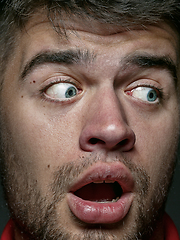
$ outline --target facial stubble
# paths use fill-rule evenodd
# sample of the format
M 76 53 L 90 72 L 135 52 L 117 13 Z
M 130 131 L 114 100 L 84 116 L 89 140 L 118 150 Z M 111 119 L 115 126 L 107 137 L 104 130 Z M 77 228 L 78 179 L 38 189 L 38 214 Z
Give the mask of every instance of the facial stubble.
M 102 160 L 101 156 L 93 155 L 90 157 L 78 159 L 58 167 L 52 174 L 52 180 L 49 184 L 48 192 L 44 196 L 38 182 L 33 173 L 29 171 L 27 162 L 15 148 L 13 143 L 14 141 L 6 127 L 6 123 L 1 120 L 0 145 L 0 151 L 2 175 L 5 196 L 8 203 L 11 215 L 19 231 L 24 233 L 27 239 L 40 240 L 44 239 L 49 240 L 86 240 L 90 239 L 99 240 L 112 240 L 119 239 L 114 233 L 113 226 L 105 226 L 101 225 L 91 226 L 81 222 L 68 210 L 69 214 L 76 225 L 80 225 L 82 230 L 81 234 L 76 234 L 70 230 L 68 224 L 64 224 L 63 213 L 64 209 L 60 206 L 65 199 L 69 187 L 86 169 L 100 161 L 106 162 L 106 159 Z M 172 148 L 172 156 L 166 156 L 172 161 L 163 162 L 156 186 L 153 186 L 154 191 L 150 197 L 148 192 L 152 186 L 150 177 L 144 168 L 135 164 L 132 160 L 120 155 L 110 161 L 112 162 L 121 161 L 131 172 L 135 182 L 135 197 L 131 208 L 128 214 L 124 220 L 114 226 L 114 228 L 122 230 L 121 240 L 130 240 L 135 239 L 148 240 L 153 232 L 159 219 L 161 219 L 163 214 L 168 191 L 171 183 L 176 158 L 175 151 L 177 144 L 174 144 L 174 152 Z M 129 225 L 127 219 L 130 214 L 134 216 L 129 221 Z
M 64 211 L 61 208 L 61 203 L 65 198 L 68 188 L 83 171 L 98 161 L 102 161 L 96 156 L 90 158 L 77 160 L 59 167 L 53 174 L 53 180 L 49 185 L 49 192 L 46 196 L 42 196 L 42 193 L 37 181 L 28 171 L 20 159 L 15 152 L 10 144 L 6 144 L 6 148 L 3 148 L 2 154 L 3 164 L 3 180 L 6 197 L 8 202 L 11 214 L 18 228 L 30 239 L 40 240 L 44 239 L 49 240 L 66 240 L 75 239 L 79 240 L 86 239 L 103 240 L 112 240 L 117 239 L 115 235 L 112 232 L 113 227 L 108 230 L 103 226 L 90 226 L 84 225 L 84 229 L 80 235 L 72 233 L 68 227 L 68 226 L 63 225 L 63 216 L 59 212 Z M 136 206 L 133 212 L 135 216 L 132 220 L 131 226 L 126 226 L 125 224 L 126 231 L 123 235 L 122 240 L 143 239 L 149 239 L 153 231 L 158 220 L 161 218 L 164 211 L 164 207 L 174 167 L 174 162 L 165 168 L 167 169 L 166 180 L 162 177 L 155 188 L 156 190 L 151 198 L 151 203 L 147 205 L 147 199 L 150 186 L 150 178 L 144 169 L 133 164 L 131 160 L 120 157 L 112 161 L 122 161 L 131 171 L 136 183 Z M 77 225 L 78 220 L 70 211 L 70 215 Z M 116 227 L 123 228 L 121 227 L 126 221 L 116 224 Z M 78 223 L 82 226 L 83 226 L 83 223 Z

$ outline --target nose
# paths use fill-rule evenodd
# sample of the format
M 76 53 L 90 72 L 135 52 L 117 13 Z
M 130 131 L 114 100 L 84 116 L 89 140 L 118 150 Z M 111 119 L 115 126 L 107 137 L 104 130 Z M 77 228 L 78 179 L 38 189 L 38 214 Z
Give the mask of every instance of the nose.
M 109 88 L 107 91 L 103 91 L 102 94 L 98 93 L 98 96 L 94 96 L 92 101 L 90 102 L 87 113 L 84 125 L 79 140 L 81 149 L 85 151 L 92 152 L 103 148 L 109 151 L 120 150 L 124 152 L 130 150 L 134 147 L 135 141 L 135 135 L 133 131 L 127 122 L 126 115 L 122 105 L 119 100 L 114 91 L 109 91 Z

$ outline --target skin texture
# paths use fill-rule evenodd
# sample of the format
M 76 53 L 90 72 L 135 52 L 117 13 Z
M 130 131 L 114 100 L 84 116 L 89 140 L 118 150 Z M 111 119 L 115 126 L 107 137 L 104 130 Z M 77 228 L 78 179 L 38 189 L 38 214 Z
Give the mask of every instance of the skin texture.
M 167 57 L 176 67 L 178 63 L 178 47 L 176 34 L 170 27 L 162 23 L 155 26 L 147 26 L 146 30 L 137 28 L 129 32 L 118 26 L 103 25 L 96 22 L 65 21 L 67 37 L 61 36 L 54 30 L 49 22 L 44 18 L 37 17 L 26 26 L 26 31 L 19 33 L 16 48 L 5 71 L 5 77 L 1 97 L 1 124 L 3 144 L 6 193 L 16 228 L 15 239 L 31 239 L 33 234 L 36 239 L 87 239 L 148 239 L 159 240 L 164 239 L 163 228 L 163 218 L 164 204 L 174 168 L 175 157 L 179 128 L 178 96 L 174 77 L 166 67 L 159 66 L 145 67 L 132 62 L 139 56 L 146 56 Z M 72 187 L 92 166 L 95 170 L 100 163 L 104 166 L 112 166 L 116 163 L 120 164 L 132 174 L 133 182 L 131 207 L 126 217 L 121 221 L 114 224 L 87 224 L 78 220 L 70 210 L 68 201 L 69 197 L 68 193 Z M 44 63 L 28 64 L 39 54 L 57 52 L 66 50 L 81 51 L 81 56 L 72 63 Z M 58 82 L 69 83 L 77 88 L 77 95 L 69 99 L 55 97 L 50 90 Z M 155 101 L 149 102 L 144 94 L 141 100 L 138 90 L 145 92 L 149 87 L 155 90 L 159 97 Z M 146 89 L 139 89 L 140 85 Z

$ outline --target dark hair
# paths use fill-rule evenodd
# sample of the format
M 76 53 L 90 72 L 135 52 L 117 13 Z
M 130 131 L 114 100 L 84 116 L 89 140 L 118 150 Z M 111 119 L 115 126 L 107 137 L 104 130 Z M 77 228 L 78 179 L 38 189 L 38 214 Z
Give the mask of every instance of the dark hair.
M 180 27 L 180 22 L 179 18 L 180 14 L 180 1 L 178 0 L 116 0 L 4 0 L 0 3 L 5 5 L 5 9 L 6 15 L 10 15 L 15 22 L 20 26 L 29 19 L 36 10 L 42 8 L 46 9 L 48 13 L 59 14 L 63 11 L 71 15 L 89 16 L 102 22 L 116 23 L 120 23 L 121 25 L 128 26 L 130 22 L 133 24 L 144 24 L 153 23 L 158 21 L 162 19 L 171 22 L 178 28 Z
M 40 9 L 44 9 L 47 13 L 49 20 L 52 21 L 58 17 L 60 21 L 61 25 L 63 25 L 62 13 L 65 13 L 68 17 L 76 16 L 80 16 L 80 18 L 92 18 L 105 23 L 117 24 L 129 28 L 134 25 L 144 25 L 156 23 L 161 20 L 165 21 L 176 28 L 180 32 L 180 0 L 107 0 L 1 0 L 0 37 L 0 58 L 1 62 L 0 71 L 0 76 L 3 76 L 3 71 L 5 68 L 9 57 L 12 52 L 15 45 L 16 33 L 23 28 L 31 17 Z

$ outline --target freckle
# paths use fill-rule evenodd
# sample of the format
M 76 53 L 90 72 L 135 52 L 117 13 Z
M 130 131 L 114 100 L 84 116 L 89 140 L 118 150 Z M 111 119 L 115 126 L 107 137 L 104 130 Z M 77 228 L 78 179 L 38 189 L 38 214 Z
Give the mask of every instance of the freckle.
M 48 168 L 50 168 L 50 165 L 48 165 Z
M 32 84 L 32 82 L 29 83 Z
M 23 96 L 20 97 L 23 98 Z

